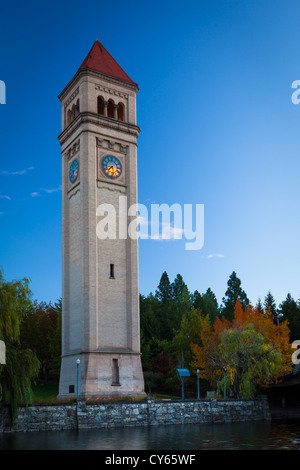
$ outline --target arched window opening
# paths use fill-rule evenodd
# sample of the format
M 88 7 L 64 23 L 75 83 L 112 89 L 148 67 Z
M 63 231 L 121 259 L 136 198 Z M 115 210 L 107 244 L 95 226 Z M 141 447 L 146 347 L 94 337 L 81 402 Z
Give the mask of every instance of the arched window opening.
M 101 115 L 104 115 L 104 98 L 102 96 L 98 96 L 97 101 L 97 113 Z
M 80 101 L 78 98 L 76 104 L 73 104 L 71 108 L 67 111 L 66 122 L 67 126 L 79 115 L 80 111 Z
M 113 118 L 114 118 L 114 101 L 111 99 L 109 99 L 108 102 L 107 113 L 108 117 Z
M 120 121 L 124 121 L 124 104 L 120 102 L 118 104 L 118 120 Z

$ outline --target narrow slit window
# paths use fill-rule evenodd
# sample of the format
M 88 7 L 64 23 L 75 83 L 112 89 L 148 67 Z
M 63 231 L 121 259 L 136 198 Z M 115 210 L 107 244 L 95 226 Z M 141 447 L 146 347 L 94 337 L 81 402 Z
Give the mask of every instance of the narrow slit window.
M 112 362 L 112 385 L 120 385 L 119 380 L 119 368 L 118 359 L 113 359 Z
M 114 264 L 110 264 L 110 278 L 115 278 L 114 268 Z

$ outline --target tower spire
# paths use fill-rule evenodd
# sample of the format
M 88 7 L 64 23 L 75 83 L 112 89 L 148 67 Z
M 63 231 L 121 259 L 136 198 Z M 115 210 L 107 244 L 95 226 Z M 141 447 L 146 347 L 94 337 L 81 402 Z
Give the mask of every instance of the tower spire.
M 118 79 L 136 85 L 121 67 L 100 42 L 98 39 L 97 39 L 86 57 L 78 70 L 87 69 L 99 72 L 110 77 Z

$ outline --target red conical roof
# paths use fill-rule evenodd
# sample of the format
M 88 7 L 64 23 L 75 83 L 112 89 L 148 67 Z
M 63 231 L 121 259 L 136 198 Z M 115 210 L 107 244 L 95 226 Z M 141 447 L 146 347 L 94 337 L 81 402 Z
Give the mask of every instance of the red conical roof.
M 115 60 L 98 40 L 96 41 L 78 70 L 85 69 L 90 69 L 120 80 L 136 85 L 119 65 Z

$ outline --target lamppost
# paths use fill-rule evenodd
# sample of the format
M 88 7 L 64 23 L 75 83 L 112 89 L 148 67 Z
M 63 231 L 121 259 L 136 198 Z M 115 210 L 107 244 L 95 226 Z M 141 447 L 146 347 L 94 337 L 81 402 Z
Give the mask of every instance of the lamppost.
M 79 371 L 80 361 L 79 357 L 76 361 L 77 367 L 77 402 L 79 398 Z
M 200 393 L 199 378 L 199 369 L 197 369 L 197 385 L 198 397 L 198 401 L 200 398 Z
M 283 314 L 281 313 L 280 312 L 277 316 L 277 327 L 279 327 L 279 318 L 283 317 Z
M 223 367 L 224 371 L 224 399 L 226 399 L 226 368 L 225 366 Z

